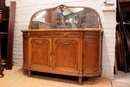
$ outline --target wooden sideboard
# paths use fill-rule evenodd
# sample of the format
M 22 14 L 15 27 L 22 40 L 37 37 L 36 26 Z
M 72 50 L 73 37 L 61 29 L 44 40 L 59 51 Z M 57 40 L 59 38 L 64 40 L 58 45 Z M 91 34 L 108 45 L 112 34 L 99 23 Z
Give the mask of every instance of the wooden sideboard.
M 101 75 L 102 69 L 102 61 L 101 57 L 102 53 L 102 30 L 96 29 L 97 30 L 92 29 L 94 30 L 22 30 L 23 34 L 23 48 L 24 62 L 23 67 L 28 70 L 28 76 L 32 75 L 31 74 L 31 71 L 35 71 L 44 72 L 50 73 L 67 75 L 74 76 L 78 76 L 79 78 L 79 83 L 81 83 L 82 79 L 82 77 L 86 76 L 88 77 L 97 76 Z
M 45 9 L 35 12 L 31 18 L 28 30 L 22 30 L 23 34 L 23 67 L 28 70 L 28 76 L 31 76 L 31 71 L 36 71 L 64 75 L 75 76 L 79 77 L 79 83 L 83 82 L 82 81 L 82 77 L 85 77 L 100 76 L 102 71 L 102 41 L 103 33 L 102 26 L 99 14 L 93 9 L 88 7 L 75 6 L 75 7 L 71 6 L 59 5 L 59 6 L 52 8 Z

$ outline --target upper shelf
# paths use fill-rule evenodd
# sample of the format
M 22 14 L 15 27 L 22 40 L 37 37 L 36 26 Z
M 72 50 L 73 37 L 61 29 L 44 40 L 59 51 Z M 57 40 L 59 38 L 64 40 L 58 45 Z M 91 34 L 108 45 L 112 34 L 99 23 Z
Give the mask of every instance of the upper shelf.
M 130 2 L 130 0 L 119 0 L 119 2 Z
M 83 28 L 81 29 L 91 28 L 102 29 L 102 26 L 99 14 L 93 9 L 88 7 L 74 6 L 70 6 L 60 5 L 58 6 L 53 8 L 45 9 L 39 11 L 33 14 L 30 21 L 29 28 L 30 29 L 78 29 Z

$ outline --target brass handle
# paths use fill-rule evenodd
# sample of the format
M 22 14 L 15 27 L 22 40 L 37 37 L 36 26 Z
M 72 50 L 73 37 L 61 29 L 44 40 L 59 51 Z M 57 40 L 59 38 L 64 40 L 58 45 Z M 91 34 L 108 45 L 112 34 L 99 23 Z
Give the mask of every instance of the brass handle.
M 50 55 L 55 55 L 55 53 L 51 52 Z
M 69 34 L 65 35 L 64 36 L 64 37 L 68 37 Z
M 40 34 L 39 37 L 40 37 L 44 34 Z
M 51 55 L 54 53 L 50 52 L 50 56 Z

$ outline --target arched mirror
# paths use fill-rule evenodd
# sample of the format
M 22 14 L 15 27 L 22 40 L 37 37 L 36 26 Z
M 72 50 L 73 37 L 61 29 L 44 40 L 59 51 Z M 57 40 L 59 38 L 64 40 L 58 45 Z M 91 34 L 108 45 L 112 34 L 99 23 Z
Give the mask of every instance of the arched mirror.
M 98 29 L 102 28 L 99 15 L 94 9 L 86 7 L 72 6 L 58 5 L 60 6 L 58 6 L 54 8 L 47 9 L 41 10 L 35 13 L 32 17 L 30 21 L 29 29 L 75 29 L 84 28 L 82 29 L 87 28 L 100 28 Z

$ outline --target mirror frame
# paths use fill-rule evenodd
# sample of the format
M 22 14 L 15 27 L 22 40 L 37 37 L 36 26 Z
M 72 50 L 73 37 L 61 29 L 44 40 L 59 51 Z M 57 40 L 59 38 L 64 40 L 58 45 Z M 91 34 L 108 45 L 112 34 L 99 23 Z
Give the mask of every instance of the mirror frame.
M 100 16 L 96 10 L 92 8 L 83 6 L 71 6 L 61 5 L 56 6 L 58 7 L 49 8 L 40 10 L 34 13 L 31 18 L 29 24 L 28 29 L 31 30 L 32 22 L 33 19 L 36 14 L 42 11 L 47 10 L 54 10 L 52 9 L 57 10 L 57 8 L 84 8 L 94 11 L 98 17 L 99 28 L 93 28 L 96 29 L 102 29 L 102 25 Z M 52 29 L 61 29 L 59 28 L 49 28 Z M 83 28 L 86 29 L 92 29 L 90 28 Z M 76 29 L 80 29 L 82 28 L 78 28 Z M 72 27 L 71 29 L 73 29 Z M 32 30 L 34 30 L 33 28 Z M 43 28 L 43 30 L 44 30 L 44 29 Z

